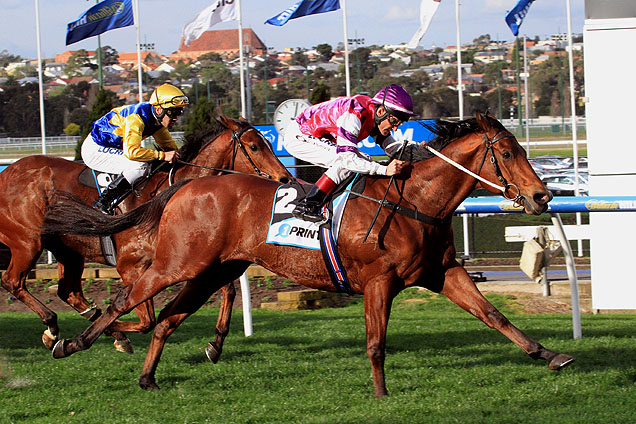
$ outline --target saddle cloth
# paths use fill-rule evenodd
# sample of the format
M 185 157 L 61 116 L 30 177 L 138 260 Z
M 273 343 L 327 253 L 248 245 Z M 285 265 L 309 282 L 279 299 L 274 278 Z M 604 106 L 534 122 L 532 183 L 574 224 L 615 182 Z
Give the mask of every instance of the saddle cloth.
M 279 245 L 293 246 L 321 251 L 320 232 L 321 228 L 319 224 L 298 219 L 292 216 L 292 212 L 298 202 L 304 198 L 307 188 L 297 181 L 293 181 L 277 189 L 272 207 L 272 214 L 266 242 Z M 344 191 L 323 207 L 322 211 L 331 221 L 331 231 L 333 239 L 336 243 L 344 210 L 353 181 L 351 181 Z

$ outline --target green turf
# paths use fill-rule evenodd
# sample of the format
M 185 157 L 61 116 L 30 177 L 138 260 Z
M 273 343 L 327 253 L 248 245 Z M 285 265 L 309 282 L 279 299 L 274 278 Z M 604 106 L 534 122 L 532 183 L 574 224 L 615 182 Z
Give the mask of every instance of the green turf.
M 177 330 L 166 346 L 156 377 L 161 391 L 145 392 L 137 384 L 150 335 L 131 335 L 137 353 L 130 355 L 115 352 L 109 339 L 102 336 L 91 349 L 56 361 L 39 341 L 42 326 L 32 314 L 0 314 L 0 423 L 22 422 L 35 423 L 369 423 L 519 423 L 524 422 L 577 423 L 588 422 L 619 423 L 632 421 L 636 404 L 636 315 L 583 316 L 583 340 L 573 341 L 570 315 L 520 315 L 513 299 L 502 295 L 489 297 L 515 324 L 547 347 L 574 355 L 577 361 L 561 372 L 549 371 L 545 362 L 532 360 L 506 338 L 441 297 L 411 292 L 400 295 L 395 302 L 388 331 L 386 369 L 389 398 L 374 401 L 369 361 L 365 352 L 365 331 L 362 303 L 338 309 L 290 312 L 253 310 L 254 336 L 243 337 L 241 312 L 237 310 L 221 360 L 215 365 L 206 360 L 202 349 L 212 337 L 218 309 L 201 310 Z M 68 336 L 80 331 L 86 322 L 69 314 L 59 316 L 63 335 Z

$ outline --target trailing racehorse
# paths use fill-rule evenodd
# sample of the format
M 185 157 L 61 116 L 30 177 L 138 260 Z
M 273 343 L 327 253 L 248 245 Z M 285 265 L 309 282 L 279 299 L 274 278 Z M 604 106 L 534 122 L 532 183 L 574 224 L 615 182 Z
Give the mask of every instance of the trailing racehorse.
M 383 207 L 366 243 L 363 239 L 378 205 L 369 199 L 381 199 L 389 184 L 387 177 L 368 177 L 362 195 L 348 201 L 340 227 L 338 249 L 353 292 L 364 295 L 368 355 L 371 364 L 376 398 L 386 395 L 384 367 L 386 332 L 393 298 L 406 287 L 421 286 L 440 293 L 510 339 L 534 359 L 546 360 L 550 369 L 560 369 L 574 360 L 571 356 L 546 349 L 517 328 L 483 297 L 466 271 L 456 260 L 451 221 L 455 209 L 476 187 L 478 181 L 474 177 L 432 155 L 429 147 L 443 151 L 444 155 L 491 184 L 499 179 L 506 196 L 524 207 L 527 214 L 540 214 L 546 210 L 551 196 L 529 165 L 524 151 L 515 138 L 493 116 L 477 114 L 475 118 L 454 123 L 438 122 L 434 141 L 411 150 L 413 163 L 409 178 L 400 180 L 386 195 L 390 207 Z M 101 317 L 74 340 L 61 340 L 53 350 L 53 357 L 60 358 L 88 348 L 115 319 L 165 288 L 183 280 L 189 281 L 176 298 L 161 311 L 140 379 L 141 388 L 156 389 L 155 372 L 166 338 L 214 292 L 243 273 L 250 263 L 257 263 L 283 277 L 312 288 L 335 291 L 320 251 L 265 243 L 270 217 L 263 211 L 270 210 L 279 184 L 245 175 L 229 175 L 195 179 L 169 196 L 162 196 L 128 214 L 113 218 L 96 213 L 86 216 L 82 203 L 60 202 L 51 207 L 46 220 L 47 232 L 92 234 L 118 230 L 140 222 L 153 226 L 149 236 L 155 239 L 156 252 L 152 264 L 134 283 L 123 289 Z M 141 212 L 154 208 L 154 214 L 148 220 L 139 219 Z M 77 215 L 89 222 L 74 222 Z M 161 219 L 157 212 L 162 206 Z
M 0 241 L 11 249 L 11 262 L 2 276 L 2 285 L 17 298 L 39 315 L 44 325 L 48 327 L 43 336 L 43 342 L 50 350 L 57 340 L 59 332 L 56 315 L 26 289 L 26 277 L 45 248 L 51 251 L 57 259 L 59 272 L 58 296 L 88 319 L 94 320 L 102 312 L 89 303 L 82 294 L 81 279 L 85 259 L 106 264 L 98 238 L 67 236 L 41 239 L 41 227 L 50 194 L 57 190 L 71 192 L 87 203 L 91 203 L 97 195 L 96 189 L 80 184 L 77 177 L 87 168 L 83 165 L 60 158 L 45 156 L 30 156 L 17 161 L 0 174 L 0 215 L 4 216 L 0 223 Z M 257 174 L 278 181 L 286 181 L 292 177 L 273 153 L 270 143 L 254 128 L 245 121 L 233 120 L 220 114 L 206 132 L 188 138 L 180 150 L 181 166 L 155 173 L 145 184 L 145 188 L 135 196 L 129 196 L 118 206 L 123 210 L 129 210 L 147 201 L 158 192 L 169 186 L 171 180 L 175 181 L 220 173 L 224 170 Z M 118 257 L 117 268 L 124 282 L 135 281 L 139 273 L 144 269 L 143 262 L 155 249 L 134 230 L 115 236 Z M 140 323 L 126 322 L 113 326 L 113 331 L 149 331 L 156 321 L 153 305 L 150 300 L 137 309 Z M 131 351 L 125 336 L 115 332 L 117 350 Z M 234 290 L 232 286 L 224 290 Z

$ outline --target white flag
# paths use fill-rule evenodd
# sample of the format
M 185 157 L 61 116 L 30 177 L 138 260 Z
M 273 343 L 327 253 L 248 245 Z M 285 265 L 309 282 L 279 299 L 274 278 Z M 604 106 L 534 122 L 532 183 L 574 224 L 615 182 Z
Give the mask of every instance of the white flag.
M 184 27 L 182 35 L 185 45 L 187 45 L 193 40 L 197 39 L 206 31 L 214 25 L 218 23 L 237 19 L 237 10 L 235 6 L 237 0 L 217 0 L 210 6 L 201 11 L 195 19 L 190 22 Z
M 409 42 L 407 47 L 411 49 L 415 49 L 425 34 L 430 24 L 433 17 L 436 12 L 441 0 L 421 0 L 420 21 L 420 26 L 418 30 Z

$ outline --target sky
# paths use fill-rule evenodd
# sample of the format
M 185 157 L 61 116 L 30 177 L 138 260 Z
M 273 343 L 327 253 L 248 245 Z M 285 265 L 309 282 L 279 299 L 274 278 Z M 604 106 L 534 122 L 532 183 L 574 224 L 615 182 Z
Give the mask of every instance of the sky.
M 241 0 L 243 28 L 252 28 L 267 46 L 279 51 L 285 48 L 310 48 L 326 42 L 334 47 L 344 40 L 343 10 L 293 19 L 280 28 L 263 23 L 299 0 Z M 364 39 L 364 45 L 398 44 L 409 41 L 419 26 L 419 0 L 346 0 L 348 38 Z M 154 43 L 157 52 L 167 55 L 177 50 L 183 27 L 214 0 L 140 0 L 140 43 Z M 97 36 L 66 46 L 65 41 L 67 24 L 75 20 L 96 3 L 95 0 L 37 0 L 39 7 L 42 58 L 49 58 L 68 50 L 96 50 Z M 37 58 L 35 12 L 35 0 L 0 0 L 0 50 L 27 58 Z M 513 40 L 513 35 L 503 19 L 518 0 L 463 0 L 459 6 L 461 44 L 467 43 L 483 34 L 490 34 L 492 39 Z M 535 0 L 520 29 L 520 34 L 545 39 L 551 34 L 567 31 L 566 0 Z M 425 48 L 456 45 L 456 1 L 442 0 L 434 18 L 420 45 Z M 136 32 L 133 26 L 109 31 L 101 35 L 102 46 L 110 46 L 120 52 L 136 52 Z M 582 33 L 584 21 L 584 0 L 571 0 L 572 33 Z M 216 24 L 212 29 L 230 29 L 238 27 L 236 21 Z

